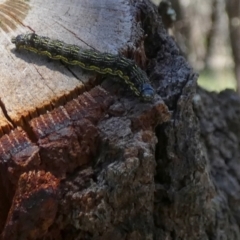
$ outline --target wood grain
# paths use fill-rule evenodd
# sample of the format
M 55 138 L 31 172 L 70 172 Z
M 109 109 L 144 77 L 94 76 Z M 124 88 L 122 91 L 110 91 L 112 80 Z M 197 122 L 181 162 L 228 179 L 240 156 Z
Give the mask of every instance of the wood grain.
M 7 31 L 1 27 L 0 43 L 1 42 L 0 50 L 2 54 L 0 73 L 1 82 L 0 89 L 0 98 L 2 105 L 5 109 L 5 114 L 0 114 L 0 125 L 3 133 L 8 131 L 12 126 L 11 125 L 5 126 L 10 120 L 14 126 L 18 126 L 44 112 L 62 104 L 66 103 L 66 100 L 72 99 L 80 93 L 84 91 L 89 79 L 95 76 L 91 75 L 82 72 L 80 68 L 66 66 L 58 62 L 50 61 L 47 58 L 36 56 L 30 53 L 21 53 L 16 51 L 14 45 L 10 41 L 12 37 L 18 34 L 34 31 L 39 34 L 57 39 L 61 39 L 71 44 L 76 44 L 88 48 L 92 47 L 100 51 L 108 52 L 117 54 L 122 49 L 128 49 L 135 45 L 135 40 L 139 40 L 141 36 L 133 36 L 134 31 L 132 31 L 137 25 L 133 19 L 133 15 L 130 4 L 126 1 L 121 0 L 115 1 L 111 0 L 99 1 L 74 0 L 69 3 L 64 1 L 42 1 L 33 0 L 24 3 L 26 8 L 25 17 L 21 16 L 16 12 L 4 13 L 15 25 L 15 29 L 11 29 Z M 10 1 L 2 3 L 2 7 L 8 5 L 17 6 L 19 1 Z M 5 20 L 0 18 L 4 22 Z

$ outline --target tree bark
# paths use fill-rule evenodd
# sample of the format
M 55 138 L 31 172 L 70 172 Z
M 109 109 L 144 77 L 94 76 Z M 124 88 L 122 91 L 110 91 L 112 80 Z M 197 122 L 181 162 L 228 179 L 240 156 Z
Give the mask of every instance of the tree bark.
M 5 73 L 8 92 L 2 94 L 2 114 L 9 126 L 4 128 L 5 133 L 0 139 L 0 217 L 1 239 L 132 239 L 239 239 L 238 208 L 238 139 L 239 99 L 231 92 L 212 94 L 199 89 L 196 95 L 197 76 L 179 51 L 173 39 L 167 34 L 155 7 L 148 1 L 123 0 L 94 4 L 95 1 L 71 1 L 64 10 L 65 3 L 56 5 L 32 0 L 28 14 L 22 23 L 26 26 L 31 23 L 37 28 L 41 14 L 49 15 L 47 9 L 55 9 L 59 17 L 58 21 L 65 27 L 59 27 L 59 33 L 70 41 L 75 34 L 74 16 L 78 17 L 77 24 L 83 24 L 83 18 L 98 26 L 88 40 L 93 43 L 97 35 L 99 41 L 95 42 L 101 51 L 107 49 L 114 54 L 122 49 L 122 53 L 133 58 L 143 67 L 147 63 L 147 72 L 156 93 L 153 103 L 145 103 L 125 91 L 121 83 L 113 83 L 110 76 L 99 85 L 98 81 L 74 68 L 70 71 L 69 67 L 50 62 L 46 59 L 40 60 L 32 55 L 20 59 L 11 52 L 10 44 L 5 38 L 3 54 L 7 69 Z M 10 111 L 15 101 L 5 97 L 12 92 L 15 98 L 20 99 L 18 93 L 12 82 L 10 70 L 20 72 L 16 77 L 18 86 L 21 86 L 23 102 L 31 101 L 32 97 L 39 89 L 37 84 L 42 73 L 50 77 L 45 83 L 47 89 L 58 73 L 63 77 L 60 86 L 67 85 L 74 86 L 81 90 L 75 91 L 54 89 L 51 94 L 46 91 L 43 99 L 39 98 L 28 105 L 21 111 L 22 101 L 15 107 L 18 111 Z M 101 43 L 100 39 L 106 34 L 104 26 L 113 32 L 106 37 L 107 42 Z M 29 71 L 29 75 L 25 75 L 24 68 L 36 69 L 38 73 Z M 26 90 L 24 80 L 35 83 Z M 231 177 L 225 166 L 234 171 L 235 177 Z M 218 177 L 223 175 L 228 181 L 224 182 Z M 79 84 L 77 80 L 85 77 L 85 81 Z M 14 66 L 10 63 L 9 57 L 16 62 Z M 81 7 L 87 15 L 79 14 Z M 94 15 L 86 19 L 92 10 Z M 31 114 L 24 114 L 29 111 L 32 104 Z M 54 27 L 53 36 L 58 29 Z M 44 24 L 38 28 L 44 30 Z M 101 24 L 106 17 L 106 24 Z M 108 13 L 116 18 L 108 17 Z M 113 38 L 116 30 L 117 37 Z M 69 72 L 74 72 L 70 77 Z

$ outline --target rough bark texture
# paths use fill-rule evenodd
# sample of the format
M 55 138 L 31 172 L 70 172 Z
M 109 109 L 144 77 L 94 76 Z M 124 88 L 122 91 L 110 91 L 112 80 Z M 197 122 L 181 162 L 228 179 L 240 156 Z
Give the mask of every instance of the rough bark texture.
M 238 95 L 232 90 L 226 90 L 218 94 L 214 93 L 210 93 L 204 90 L 199 88 L 194 98 L 194 110 L 199 120 L 201 133 L 202 150 L 205 154 L 207 163 L 206 167 L 208 170 L 215 188 L 215 192 L 211 202 L 212 219 L 206 229 L 208 233 L 209 239 L 240 239 L 240 234 L 239 230 L 240 222 L 239 216 L 240 190 L 240 186 L 239 181 L 240 177 L 239 173 L 240 165 L 239 159 L 240 133 L 240 124 L 239 120 L 240 108 L 240 100 Z
M 116 239 L 154 239 L 158 240 L 181 239 L 240 239 L 239 226 L 239 182 L 240 175 L 238 169 L 240 129 L 239 121 L 240 107 L 240 100 L 233 92 L 227 91 L 220 94 L 209 93 L 200 89 L 196 92 L 196 75 L 186 61 L 180 54 L 173 39 L 166 32 L 154 6 L 147 0 L 143 2 L 131 1 L 132 5 L 139 10 L 138 16 L 146 35 L 143 47 L 149 60 L 148 73 L 158 95 L 153 103 L 141 103 L 135 98 L 128 98 L 126 93 L 115 95 L 114 86 L 110 85 L 107 81 L 61 106 L 51 111 L 32 119 L 24 130 L 19 127 L 0 138 L 0 192 L 0 214 L 1 240 L 14 239 L 73 239 Z

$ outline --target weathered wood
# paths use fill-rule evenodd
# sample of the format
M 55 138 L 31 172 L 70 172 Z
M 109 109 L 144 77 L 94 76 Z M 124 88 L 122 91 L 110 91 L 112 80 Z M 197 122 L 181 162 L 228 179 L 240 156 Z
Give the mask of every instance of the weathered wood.
M 66 99 L 72 99 L 79 93 L 83 92 L 89 80 L 89 75 L 83 74 L 82 70 L 78 67 L 73 67 L 64 65 L 59 62 L 51 61 L 45 57 L 41 57 L 33 54 L 14 50 L 15 46 L 11 42 L 11 37 L 16 36 L 18 34 L 33 31 L 40 35 L 47 36 L 55 39 L 59 39 L 71 44 L 76 44 L 88 48 L 92 47 L 100 51 L 114 53 L 116 54 L 122 50 L 134 51 L 135 43 L 141 40 L 141 35 L 137 30 L 137 24 L 128 1 L 93 1 L 77 0 L 69 2 L 61 1 L 40 1 L 34 0 L 27 2 L 9 0 L 0 4 L 0 10 L 9 20 L 13 22 L 15 27 L 8 31 L 6 31 L 4 19 L 1 19 L 2 33 L 0 37 L 2 58 L 1 57 L 2 66 L 0 70 L 1 86 L 0 84 L 1 101 L 9 118 L 15 125 L 24 124 L 22 119 L 29 120 L 43 112 L 61 104 L 66 103 Z M 5 122 L 0 127 L 7 133 L 6 118 L 2 115 L 0 123 Z M 19 4 L 23 5 L 25 9 L 21 15 L 19 15 Z M 6 7 L 14 10 L 3 11 Z
M 169 120 L 170 114 L 166 105 L 157 94 L 154 103 L 144 103 L 124 90 L 121 84 L 112 84 L 110 77 L 99 87 L 93 76 L 82 72 L 79 68 L 67 66 L 30 53 L 16 51 L 10 40 L 12 36 L 32 30 L 40 35 L 44 35 L 87 47 L 91 46 L 100 51 L 115 53 L 121 52 L 131 57 L 143 67 L 147 64 L 143 42 L 143 31 L 139 24 L 140 10 L 135 2 L 127 0 L 111 1 L 72 1 L 67 3 L 63 1 L 39 1 L 33 0 L 29 2 L 11 1 L 1 3 L 0 9 L 11 5 L 13 13 L 5 13 L 14 23 L 11 30 L 1 27 L 2 56 L 1 62 L 4 67 L 0 69 L 1 84 L 0 88 L 2 113 L 1 128 L 3 135 L 0 139 L 0 188 L 2 195 L 0 199 L 0 223 L 2 239 L 39 239 L 43 238 L 62 239 L 76 239 L 101 238 L 105 239 L 114 236 L 125 236 L 125 228 L 132 227 L 126 223 L 136 218 L 139 222 L 128 237 L 140 235 L 136 231 L 146 222 L 149 227 L 142 236 L 151 236 L 153 217 L 152 212 L 154 188 L 154 159 L 156 140 L 154 130 L 156 126 Z M 26 7 L 25 12 L 18 18 L 17 7 L 21 2 Z M 84 40 L 89 46 L 79 40 Z
M 29 171 L 21 175 L 19 179 L 16 193 L 14 197 L 12 206 L 9 213 L 7 220 L 8 224 L 5 228 L 2 234 L 2 239 L 35 239 L 45 235 L 48 231 L 48 229 L 54 222 L 58 207 L 58 196 L 59 179 L 55 178 L 50 172 L 46 173 L 43 171 L 34 172 Z
M 58 24 L 54 23 L 54 31 L 50 32 L 48 17 L 53 14 L 64 27 L 58 29 L 63 38 L 79 42 L 77 38 L 71 39 L 80 28 L 74 23 L 88 21 L 92 27 L 96 24 L 97 36 L 90 28 L 84 30 L 93 35 L 93 39 L 99 44 L 104 41 L 97 38 L 105 26 L 95 20 L 106 19 L 106 24 L 117 30 L 122 23 L 129 23 L 131 27 L 120 29 L 119 36 L 120 42 L 110 36 L 106 36 L 107 41 L 101 46 L 114 53 L 128 46 L 136 59 L 145 61 L 145 52 L 148 59 L 147 72 L 156 91 L 156 97 L 153 103 L 145 103 L 125 92 L 121 91 L 121 85 L 111 83 L 109 78 L 99 86 L 88 85 L 87 91 L 79 87 L 77 92 L 71 89 L 78 77 L 88 77 L 75 68 L 67 68 L 51 61 L 28 54 L 21 58 L 19 53 L 11 52 L 12 46 L 9 42 L 4 46 L 4 58 L 13 60 L 3 64 L 4 69 L 15 67 L 12 71 L 0 70 L 6 78 L 17 77 L 17 85 L 1 85 L 3 91 L 13 86 L 12 96 L 2 93 L 2 115 L 7 117 L 2 121 L 5 131 L 12 130 L 0 138 L 0 223 L 2 239 L 117 239 L 184 239 L 188 240 L 209 239 L 239 239 L 239 150 L 239 97 L 227 91 L 218 95 L 199 90 L 196 96 L 197 77 L 187 62 L 180 54 L 175 42 L 164 29 L 156 8 L 148 1 L 120 0 L 114 2 L 109 6 L 98 7 L 94 18 L 89 19 L 87 15 L 77 15 L 79 8 L 76 1 L 71 1 L 69 11 L 60 11 L 66 4 L 53 5 L 44 1 L 31 1 L 31 8 L 23 21 L 39 26 L 38 31 L 49 31 L 47 35 L 56 34 Z M 11 113 L 11 98 L 15 101 L 25 94 L 30 102 L 34 95 L 28 98 L 30 90 L 37 94 L 39 87 L 41 83 L 44 95 L 51 98 L 41 98 Z M 64 89 L 64 81 L 70 82 L 63 96 L 57 90 L 56 76 L 60 77 L 60 88 Z M 88 5 L 90 14 L 95 8 L 94 1 L 82 1 L 85 13 Z M 120 22 L 111 22 L 109 16 L 104 11 L 109 12 Z M 37 78 L 36 69 L 48 79 Z M 30 85 L 28 88 L 22 83 L 24 75 Z M 5 40 L 14 32 L 10 32 L 4 34 Z M 71 71 L 77 78 L 64 73 Z M 53 87 L 52 94 L 48 93 L 49 86 Z M 24 90 L 22 95 L 16 95 L 20 89 Z M 143 29 L 146 37 L 142 40 Z M 26 115 L 24 109 L 31 114 Z
M 180 54 L 172 38 L 168 36 L 154 6 L 147 0 L 143 1 L 125 0 L 113 1 L 107 6 L 105 1 L 98 1 L 101 7 L 96 8 L 95 1 L 80 1 L 84 8 L 84 13 L 80 14 L 79 1 L 57 2 L 33 1 L 22 3 L 24 14 L 14 19 L 14 24 L 2 25 L 1 48 L 2 54 L 0 71 L 1 75 L 1 132 L 6 134 L 0 138 L 0 219 L 1 239 L 105 239 L 192 239 L 239 239 L 239 150 L 239 97 L 228 91 L 218 95 L 199 90 L 196 96 L 196 76 L 186 61 Z M 14 52 L 9 38 L 18 32 L 24 32 L 28 25 L 41 34 L 61 38 L 80 44 L 79 38 L 86 35 L 88 43 L 98 46 L 100 50 L 115 53 L 122 49 L 144 65 L 147 55 L 149 64 L 147 70 L 157 94 L 154 103 L 143 103 L 126 92 L 116 91 L 122 85 L 113 84 L 108 80 L 103 82 L 102 86 L 84 86 L 88 91 L 82 90 L 83 82 L 77 80 L 85 77 L 88 82 L 89 77 L 76 68 L 72 68 L 29 54 L 22 54 Z M 20 1 L 9 1 L 0 5 L 0 9 L 11 4 L 20 4 Z M 117 33 L 117 37 L 106 35 L 107 27 Z M 89 22 L 88 28 L 83 28 L 83 22 Z M 144 29 L 145 39 L 141 38 L 143 32 L 139 25 Z M 106 19 L 106 24 L 101 25 L 101 20 Z M 130 53 L 125 49 L 130 47 Z M 84 33 L 80 36 L 81 28 Z

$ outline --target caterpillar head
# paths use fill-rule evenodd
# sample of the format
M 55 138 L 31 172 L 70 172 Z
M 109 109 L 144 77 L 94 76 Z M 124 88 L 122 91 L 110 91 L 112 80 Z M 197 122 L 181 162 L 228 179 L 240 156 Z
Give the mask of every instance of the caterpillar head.
M 148 102 L 153 101 L 155 93 L 154 89 L 153 88 L 150 84 L 151 83 L 143 83 L 141 86 L 141 88 L 140 95 L 143 100 L 144 101 Z

